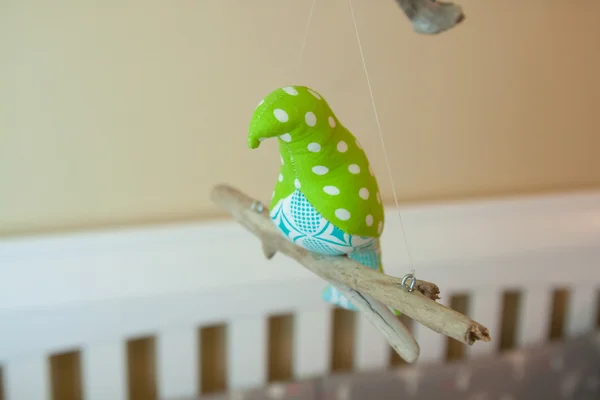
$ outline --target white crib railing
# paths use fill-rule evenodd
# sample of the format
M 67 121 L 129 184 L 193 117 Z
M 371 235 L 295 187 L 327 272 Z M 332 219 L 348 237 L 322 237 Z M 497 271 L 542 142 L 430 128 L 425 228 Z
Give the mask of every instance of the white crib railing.
M 292 378 L 299 379 L 330 373 L 333 323 L 331 308 L 320 300 L 320 291 L 326 284 L 292 261 L 280 255 L 269 261 L 264 260 L 257 238 L 230 221 L 218 223 L 194 223 L 145 228 L 2 240 L 0 244 L 0 364 L 5 400 L 50 400 L 54 391 L 50 355 L 73 351 L 80 355 L 81 393 L 85 400 L 128 399 L 131 381 L 126 342 L 137 337 L 154 337 L 156 350 L 156 389 L 158 399 L 194 396 L 201 391 L 202 346 L 199 328 L 216 324 L 226 325 L 226 388 L 234 390 L 264 385 L 268 380 L 268 316 L 280 314 L 292 314 Z M 566 289 L 568 296 L 563 335 L 571 337 L 595 328 L 600 280 L 600 192 L 406 208 L 403 218 L 418 277 L 437 283 L 442 291 L 442 302 L 447 304 L 453 294 L 469 295 L 467 314 L 490 328 L 494 341 L 490 344 L 477 343 L 465 355 L 469 357 L 497 352 L 503 316 L 503 296 L 506 290 L 521 292 L 515 335 L 517 347 L 548 340 L 554 289 Z M 391 352 L 383 339 L 364 318 L 357 316 L 351 351 L 355 370 L 387 368 Z M 397 217 L 389 212 L 382 245 L 386 273 L 401 276 L 408 268 Z M 448 339 L 416 324 L 413 331 L 422 348 L 419 362 L 444 362 Z

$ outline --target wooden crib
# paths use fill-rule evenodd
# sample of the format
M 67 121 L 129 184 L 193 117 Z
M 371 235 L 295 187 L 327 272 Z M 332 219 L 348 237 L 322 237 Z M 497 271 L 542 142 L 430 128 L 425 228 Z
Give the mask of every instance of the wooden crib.
M 0 240 L 0 398 L 7 400 L 67 400 L 78 397 L 86 400 L 165 399 L 190 398 L 203 393 L 259 387 L 274 381 L 303 379 L 341 371 L 362 371 L 384 369 L 397 363 L 385 341 L 362 316 L 330 308 L 319 296 L 325 283 L 281 254 L 270 261 L 264 259 L 258 240 L 232 221 L 200 222 L 6 239 Z M 408 207 L 402 214 L 418 277 L 438 284 L 442 291 L 442 302 L 458 309 L 492 329 L 492 344 L 478 343 L 468 349 L 421 326 L 411 327 L 422 349 L 418 363 L 441 363 L 451 359 L 486 354 L 588 332 L 596 327 L 600 281 L 600 192 L 591 192 Z M 409 269 L 396 211 L 389 209 L 382 245 L 386 273 L 401 276 Z

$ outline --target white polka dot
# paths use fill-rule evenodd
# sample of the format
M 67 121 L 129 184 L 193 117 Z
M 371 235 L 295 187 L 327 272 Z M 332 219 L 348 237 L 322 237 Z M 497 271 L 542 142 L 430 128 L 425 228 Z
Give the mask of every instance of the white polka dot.
M 329 194 L 330 195 L 338 195 L 340 192 L 339 188 L 338 188 L 334 186 L 325 186 L 323 189 L 325 193 Z
M 383 227 L 383 221 L 380 221 L 378 225 L 378 233 L 381 234 Z
M 318 152 L 322 149 L 321 148 L 320 144 L 313 142 L 314 143 L 309 143 L 307 147 L 310 152 Z
M 356 142 L 356 146 L 360 149 L 362 150 L 363 149 L 361 145 L 357 139 Z
M 283 175 L 280 173 L 278 177 L 278 181 L 281 182 L 283 181 Z
M 322 175 L 326 174 L 329 171 L 327 167 L 323 166 L 316 166 L 312 168 L 312 170 L 313 172 L 318 175 Z
M 349 219 L 350 217 L 351 216 L 349 211 L 345 209 L 336 209 L 335 212 L 336 217 L 341 220 L 345 221 Z
M 307 125 L 312 127 L 316 125 L 317 120 L 316 115 L 312 112 L 307 112 L 305 115 L 305 121 Z
M 328 119 L 328 120 L 330 127 L 334 128 L 336 127 L 336 123 L 334 118 L 331 115 Z
M 298 94 L 297 90 L 293 87 L 285 87 L 281 89 L 289 94 L 294 96 L 298 95 Z
M 351 174 L 356 174 L 360 173 L 360 168 L 359 166 L 355 164 L 350 164 L 348 168 L 349 172 L 353 173 Z
M 298 189 L 302 188 L 301 187 L 301 185 L 298 179 L 295 179 L 294 182 L 294 186 Z
M 368 227 L 372 226 L 373 222 L 373 216 L 371 215 L 367 215 L 366 219 L 366 223 Z
M 373 175 L 374 177 L 374 172 L 371 166 L 369 164 L 369 171 L 372 177 Z
M 309 93 L 313 95 L 316 98 L 320 100 L 321 100 L 321 96 L 317 93 L 314 91 L 310 89 L 308 89 Z
M 362 199 L 367 200 L 369 197 L 369 192 L 367 188 L 361 188 L 359 191 L 359 195 Z
M 377 200 L 380 205 L 381 203 L 381 196 L 379 192 L 378 191 L 376 198 L 377 196 Z
M 337 150 L 342 153 L 346 152 L 348 150 L 348 146 L 346 142 L 342 141 L 339 141 L 337 145 Z
M 286 133 L 280 136 L 281 141 L 282 140 L 289 143 L 292 139 L 291 135 L 288 133 Z
M 284 110 L 280 109 L 275 109 L 273 112 L 276 119 L 281 122 L 287 122 L 289 118 L 287 113 Z

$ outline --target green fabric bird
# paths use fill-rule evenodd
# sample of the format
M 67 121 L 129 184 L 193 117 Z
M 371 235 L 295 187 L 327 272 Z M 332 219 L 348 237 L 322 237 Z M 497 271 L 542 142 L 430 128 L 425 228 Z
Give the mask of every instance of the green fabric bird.
M 281 158 L 280 171 L 270 206 L 272 219 L 283 235 L 294 243 L 313 252 L 329 255 L 347 256 L 373 269 L 383 272 L 379 239 L 384 227 L 384 211 L 377 181 L 365 153 L 357 139 L 340 122 L 324 98 L 314 90 L 303 86 L 288 86 L 273 91 L 262 100 L 254 112 L 249 129 L 248 142 L 249 148 L 256 149 L 265 138 L 278 138 Z M 347 309 L 356 310 L 354 306 L 331 285 L 322 294 L 326 301 Z

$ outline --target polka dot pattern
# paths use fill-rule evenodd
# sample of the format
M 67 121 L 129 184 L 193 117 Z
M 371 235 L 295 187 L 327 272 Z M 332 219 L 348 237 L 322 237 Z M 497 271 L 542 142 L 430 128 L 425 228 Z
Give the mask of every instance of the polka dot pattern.
M 320 151 L 321 149 L 321 148 L 320 144 L 313 142 L 311 143 L 309 143 L 307 147 L 308 151 L 315 153 Z
M 281 109 L 275 109 L 273 112 L 274 115 L 277 120 L 281 122 L 287 122 L 289 119 L 287 112 Z
M 318 93 L 311 89 L 308 89 L 308 92 L 316 98 L 316 99 L 321 100 L 322 100 L 321 96 Z
M 322 188 L 324 192 L 330 195 L 339 195 L 340 193 L 340 189 L 334 186 L 326 186 Z
M 329 169 L 327 167 L 323 166 L 316 166 L 312 168 L 312 170 L 313 172 L 318 175 L 324 175 L 328 173 L 329 171 Z
M 348 210 L 340 208 L 335 210 L 335 214 L 337 218 L 343 221 L 347 221 L 351 216 L 350 212 Z
M 267 96 L 261 106 L 255 111 L 249 133 L 249 143 L 255 143 L 265 138 L 275 137 L 279 138 L 281 157 L 280 173 L 271 202 L 271 207 L 294 193 L 300 192 L 325 220 L 329 221 L 346 234 L 367 237 L 379 237 L 383 229 L 384 215 L 378 184 L 365 152 L 355 136 L 336 118 L 335 114 L 319 93 L 305 86 L 288 86 L 277 89 Z
M 305 120 L 306 124 L 310 127 L 314 127 L 316 125 L 317 121 L 316 115 L 312 112 L 307 112 L 305 115 Z
M 348 167 L 348 171 L 353 174 L 359 174 L 360 172 L 360 167 L 356 164 L 350 164 Z
M 298 95 L 298 91 L 293 87 L 285 87 L 281 89 L 286 92 L 288 94 L 293 96 L 297 96 Z

